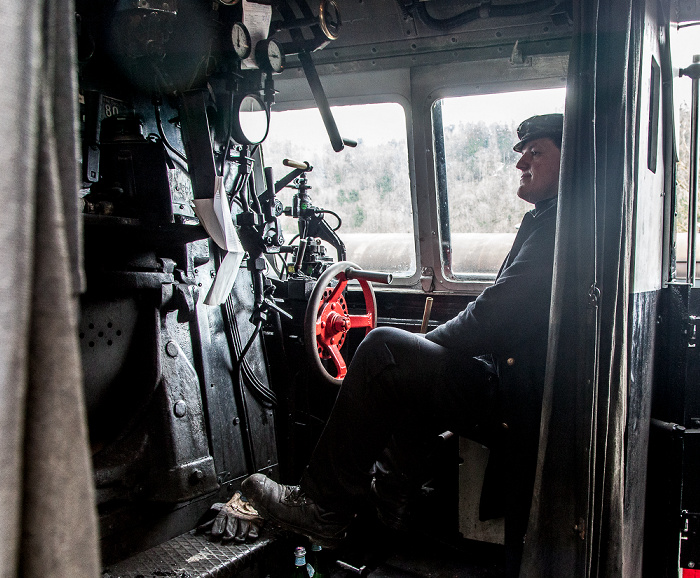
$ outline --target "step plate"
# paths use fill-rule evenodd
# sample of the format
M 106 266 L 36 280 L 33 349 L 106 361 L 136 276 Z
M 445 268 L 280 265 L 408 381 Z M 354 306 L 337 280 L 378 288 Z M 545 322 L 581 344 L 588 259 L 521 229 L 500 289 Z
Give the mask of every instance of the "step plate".
M 250 544 L 242 544 L 232 543 L 224 544 L 208 541 L 205 536 L 191 533 L 186 533 L 105 569 L 101 578 L 153 578 L 157 577 L 190 578 L 228 578 L 234 576 L 244 568 L 252 563 L 272 541 L 271 536 L 262 536 Z

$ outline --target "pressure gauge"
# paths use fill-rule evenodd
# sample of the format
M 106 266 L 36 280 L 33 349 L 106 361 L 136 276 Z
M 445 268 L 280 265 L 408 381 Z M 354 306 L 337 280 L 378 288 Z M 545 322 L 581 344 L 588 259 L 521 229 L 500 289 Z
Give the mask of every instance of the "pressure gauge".
M 251 39 L 250 34 L 244 24 L 237 22 L 235 22 L 232 28 L 231 34 L 232 42 L 235 54 L 242 60 L 247 58 L 250 54 L 251 50 Z
M 256 45 L 255 50 L 255 54 L 256 62 L 260 68 L 268 72 L 274 72 L 279 73 L 284 69 L 285 63 L 285 55 L 279 43 L 272 39 L 260 40 Z

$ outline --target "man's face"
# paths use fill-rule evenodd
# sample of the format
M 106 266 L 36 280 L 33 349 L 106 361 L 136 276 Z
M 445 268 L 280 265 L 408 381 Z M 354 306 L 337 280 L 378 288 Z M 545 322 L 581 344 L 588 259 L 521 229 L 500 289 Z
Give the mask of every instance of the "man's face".
M 540 201 L 554 197 L 558 194 L 558 188 L 560 164 L 560 150 L 551 139 L 544 137 L 527 142 L 522 149 L 521 157 L 515 167 L 522 172 L 520 179 L 520 184 L 517 191 L 517 195 L 524 200 L 533 204 Z

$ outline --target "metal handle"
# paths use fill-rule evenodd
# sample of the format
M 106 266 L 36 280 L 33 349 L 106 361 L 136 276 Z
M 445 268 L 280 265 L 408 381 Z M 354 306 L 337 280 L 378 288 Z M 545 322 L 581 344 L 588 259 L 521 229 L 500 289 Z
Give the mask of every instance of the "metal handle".
M 378 283 L 389 284 L 392 282 L 393 278 L 392 274 L 388 273 L 369 271 L 355 269 L 349 267 L 343 272 L 347 280 L 356 279 L 360 279 Z
M 301 162 L 290 159 L 283 159 L 282 163 L 286 166 L 306 171 L 311 170 L 310 164 L 306 161 Z
M 425 334 L 427 330 L 428 324 L 430 318 L 433 302 L 433 297 L 427 297 L 426 299 L 420 333 Z

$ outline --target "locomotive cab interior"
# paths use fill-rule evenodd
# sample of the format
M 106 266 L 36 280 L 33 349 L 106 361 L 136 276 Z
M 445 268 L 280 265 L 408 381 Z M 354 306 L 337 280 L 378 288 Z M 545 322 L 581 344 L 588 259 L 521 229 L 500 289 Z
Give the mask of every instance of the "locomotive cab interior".
M 266 524 L 256 540 L 216 542 L 196 530 L 215 504 L 226 503 L 256 471 L 287 484 L 297 484 L 324 426 L 354 352 L 367 332 L 381 325 L 424 333 L 450 320 L 494 281 L 529 204 L 517 198 L 516 127 L 533 114 L 564 113 L 562 170 L 548 358 L 536 483 L 520 571 L 514 571 L 503 516 L 480 519 L 479 504 L 489 450 L 482 441 L 445 433 L 435 438 L 430 478 L 424 481 L 408 534 L 385 528 L 370 505 L 358 515 L 342 547 L 327 553 L 331 576 L 404 577 L 571 576 L 694 576 L 697 538 L 697 396 L 695 252 L 697 185 L 697 62 L 677 61 L 670 43 L 700 20 L 700 5 L 691 1 L 447 0 L 76 0 L 71 12 L 75 86 L 80 274 L 84 275 L 75 318 L 90 465 L 90 496 L 83 515 L 99 532 L 95 547 L 103 578 L 165 576 L 280 577 L 292 574 L 295 547 L 311 543 Z M 336 329 L 320 332 L 316 325 L 319 306 L 333 302 L 323 321 Z

